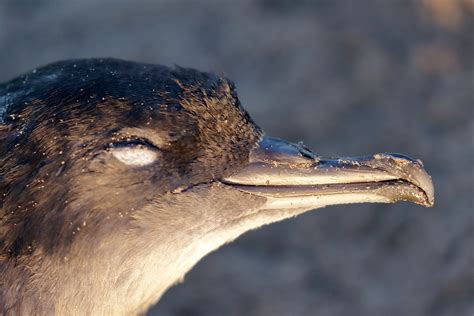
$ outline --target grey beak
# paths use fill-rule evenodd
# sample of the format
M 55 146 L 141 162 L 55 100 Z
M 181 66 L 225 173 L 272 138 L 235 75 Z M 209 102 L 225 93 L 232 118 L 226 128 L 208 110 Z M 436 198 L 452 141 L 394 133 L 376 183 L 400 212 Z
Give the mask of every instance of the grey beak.
M 434 190 L 431 178 L 424 169 L 422 162 L 399 154 L 376 154 L 372 156 L 327 159 L 316 156 L 313 152 L 301 145 L 287 142 L 276 138 L 264 137 L 257 146 L 250 154 L 248 165 L 236 174 L 221 180 L 225 184 L 231 185 L 242 191 L 252 194 L 267 197 L 270 202 L 267 208 L 315 208 L 333 204 L 372 202 L 392 203 L 398 201 L 409 201 L 429 207 L 434 205 Z

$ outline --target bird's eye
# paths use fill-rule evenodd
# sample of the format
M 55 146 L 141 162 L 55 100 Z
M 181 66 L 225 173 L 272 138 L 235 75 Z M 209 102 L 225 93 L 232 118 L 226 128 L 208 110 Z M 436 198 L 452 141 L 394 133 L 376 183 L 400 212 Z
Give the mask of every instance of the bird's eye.
M 139 167 L 148 165 L 156 161 L 158 157 L 158 149 L 147 141 L 137 139 L 129 140 L 112 143 L 109 147 L 109 149 L 114 157 L 123 163 L 127 165 Z

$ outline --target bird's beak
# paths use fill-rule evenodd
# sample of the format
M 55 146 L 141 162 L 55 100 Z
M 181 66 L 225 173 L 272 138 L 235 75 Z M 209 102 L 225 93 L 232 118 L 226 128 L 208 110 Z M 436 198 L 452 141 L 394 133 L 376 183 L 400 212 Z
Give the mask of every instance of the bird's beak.
M 264 137 L 257 146 L 250 153 L 248 165 L 239 172 L 221 180 L 224 184 L 230 185 L 242 191 L 267 198 L 266 209 L 311 209 L 336 204 L 371 202 L 392 203 L 398 201 L 408 201 L 430 207 L 434 204 L 434 190 L 431 178 L 424 169 L 421 161 L 412 159 L 398 154 L 376 154 L 372 156 L 328 159 L 319 157 L 302 145 L 290 143 L 276 138 Z

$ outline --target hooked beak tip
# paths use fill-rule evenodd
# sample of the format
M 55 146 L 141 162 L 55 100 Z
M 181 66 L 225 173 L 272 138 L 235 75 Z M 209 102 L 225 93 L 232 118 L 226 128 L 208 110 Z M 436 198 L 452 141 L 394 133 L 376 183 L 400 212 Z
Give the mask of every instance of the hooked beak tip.
M 431 176 L 425 171 L 422 161 L 418 159 L 416 160 L 410 158 L 404 155 L 391 153 L 384 153 L 382 154 L 376 154 L 372 157 L 374 158 L 370 163 L 375 168 L 380 168 L 384 170 L 403 181 L 417 188 L 418 196 L 412 197 L 409 201 L 428 207 L 434 206 L 435 197 L 433 184 Z

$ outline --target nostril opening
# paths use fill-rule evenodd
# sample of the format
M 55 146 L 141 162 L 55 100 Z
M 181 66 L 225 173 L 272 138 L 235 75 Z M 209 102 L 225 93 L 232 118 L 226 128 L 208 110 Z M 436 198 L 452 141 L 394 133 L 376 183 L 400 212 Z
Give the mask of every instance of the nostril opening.
M 312 159 L 312 160 L 315 159 L 316 156 L 313 152 L 306 148 L 301 148 L 299 151 L 300 155 L 305 158 Z
M 299 155 L 302 157 L 307 158 L 312 160 L 315 159 L 316 155 L 313 151 L 306 146 L 305 146 L 303 142 L 298 142 L 298 147 Z

